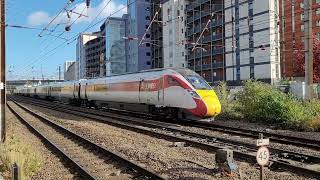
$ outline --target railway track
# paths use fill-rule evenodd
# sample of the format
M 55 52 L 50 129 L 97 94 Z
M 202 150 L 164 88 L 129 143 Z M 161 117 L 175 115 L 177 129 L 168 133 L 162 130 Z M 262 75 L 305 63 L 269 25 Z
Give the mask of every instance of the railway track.
M 60 155 L 85 179 L 104 179 L 108 177 L 112 177 L 115 172 L 118 173 L 117 178 L 128 179 L 167 179 L 158 174 L 139 165 L 134 162 L 122 157 L 116 153 L 108 150 L 80 136 L 47 118 L 36 113 L 30 109 L 16 102 L 13 103 L 7 103 L 8 107 L 19 119 L 24 124 L 54 149 Z M 20 113 L 22 109 L 23 113 Z
M 40 101 L 34 102 L 27 101 L 23 98 L 25 103 L 27 103 L 42 107 L 83 117 L 120 127 L 147 134 L 161 138 L 168 139 L 175 141 L 182 141 L 195 146 L 201 147 L 201 148 L 214 151 L 223 148 L 233 149 L 235 158 L 251 162 L 255 162 L 255 153 L 257 149 L 253 144 L 228 139 L 214 136 L 210 136 L 205 134 L 186 131 L 177 124 L 166 123 L 148 120 L 141 121 L 141 119 L 134 117 L 130 117 L 117 114 L 108 113 L 85 108 L 74 107 L 66 105 L 44 103 Z M 311 168 L 319 165 L 320 161 L 320 157 L 274 148 L 270 148 L 271 152 L 271 159 L 270 168 L 283 169 L 296 173 L 302 173 L 313 176 L 320 177 L 320 172 Z M 24 102 L 21 98 L 20 102 Z
M 216 123 L 204 122 L 198 122 L 191 121 L 184 123 L 186 125 L 199 128 L 215 131 L 217 131 L 230 134 L 253 138 L 258 138 L 259 134 L 263 133 L 264 136 L 269 138 L 271 140 L 270 141 L 279 143 L 284 144 L 297 146 L 307 148 L 313 149 L 319 151 L 320 151 L 320 140 L 314 140 L 305 138 L 289 136 L 270 132 L 254 130 L 238 128 L 220 125 L 214 124 Z

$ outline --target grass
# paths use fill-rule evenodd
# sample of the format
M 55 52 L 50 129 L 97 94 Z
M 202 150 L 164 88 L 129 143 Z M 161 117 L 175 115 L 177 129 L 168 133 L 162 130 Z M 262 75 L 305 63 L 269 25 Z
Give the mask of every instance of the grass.
M 19 168 L 20 178 L 21 179 L 30 179 L 34 173 L 38 171 L 40 168 L 42 164 L 42 160 L 40 154 L 39 154 L 32 148 L 35 148 L 31 146 L 22 142 L 18 139 L 13 136 L 9 136 L 4 144 L 0 144 L 0 162 L 2 162 L 2 164 L 0 164 L 0 172 L 2 172 L 11 171 L 11 167 L 14 162 L 16 162 Z
M 230 99 L 230 94 L 225 83 L 221 83 L 216 87 L 216 91 L 220 99 L 222 107 L 222 112 L 218 117 L 218 119 L 246 119 L 251 121 L 279 127 L 285 129 L 289 129 L 311 131 L 320 131 L 320 100 L 315 100 L 308 102 L 299 100 L 289 94 L 284 93 L 272 86 L 268 84 L 256 81 L 248 81 L 244 83 L 244 90 L 236 94 L 234 99 Z

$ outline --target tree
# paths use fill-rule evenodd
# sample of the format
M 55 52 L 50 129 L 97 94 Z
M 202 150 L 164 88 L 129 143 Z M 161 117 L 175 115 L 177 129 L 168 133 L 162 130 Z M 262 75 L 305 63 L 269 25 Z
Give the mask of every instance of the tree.
M 320 83 L 320 42 L 319 38 L 315 35 L 313 35 L 313 77 L 314 83 Z M 302 43 L 298 43 L 300 44 L 296 44 L 296 47 L 293 53 L 296 59 L 296 65 L 294 70 L 296 74 L 300 76 L 304 76 L 305 74 L 305 59 L 304 44 Z

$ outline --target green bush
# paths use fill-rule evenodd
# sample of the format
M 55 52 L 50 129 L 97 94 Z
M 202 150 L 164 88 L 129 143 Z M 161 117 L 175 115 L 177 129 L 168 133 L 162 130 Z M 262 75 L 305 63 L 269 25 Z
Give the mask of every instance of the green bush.
M 230 119 L 237 120 L 237 119 L 242 120 L 244 119 L 249 121 L 262 123 L 271 125 L 286 129 L 307 130 L 320 131 L 320 100 L 306 101 L 301 101 L 290 95 L 284 93 L 273 86 L 262 82 L 249 80 L 249 81 L 244 82 L 244 89 L 235 95 L 236 99 L 230 99 L 230 93 L 225 82 L 221 82 L 214 88 L 219 98 L 222 108 L 221 114 L 217 115 L 217 119 L 221 119 L 226 120 Z
M 225 82 L 218 82 L 218 85 L 214 88 L 217 95 L 221 104 L 221 112 L 217 117 L 217 119 L 241 119 L 242 116 L 241 115 L 239 112 L 238 107 L 239 105 L 237 101 L 232 101 L 234 100 L 229 99 L 230 93 L 227 86 Z
M 303 130 L 318 130 L 315 120 L 319 119 L 320 111 L 320 103 L 316 101 L 312 102 L 303 102 L 294 98 L 292 95 L 288 95 L 282 92 L 270 85 L 265 83 L 254 81 L 248 81 L 244 83 L 244 91 L 237 94 L 237 100 L 240 105 L 238 109 L 243 116 L 248 119 L 252 121 L 275 125 L 282 127 L 289 128 L 293 128 Z M 310 124 L 315 124 L 317 127 L 311 127 Z

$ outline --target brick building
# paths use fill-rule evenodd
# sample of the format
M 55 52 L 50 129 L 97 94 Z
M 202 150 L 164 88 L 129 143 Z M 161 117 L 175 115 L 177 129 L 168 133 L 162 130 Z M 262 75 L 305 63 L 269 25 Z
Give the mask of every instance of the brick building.
M 300 75 L 295 72 L 296 66 L 296 61 L 295 57 L 293 53 L 294 50 L 298 45 L 303 43 L 304 33 L 304 7 L 303 0 L 279 0 L 279 11 L 280 21 L 279 25 L 280 27 L 281 59 L 281 70 L 283 78 L 293 78 L 302 75 Z M 313 33 L 320 37 L 320 0 L 313 0 L 312 10 L 313 14 L 312 18 L 313 22 L 312 29 L 313 27 Z

